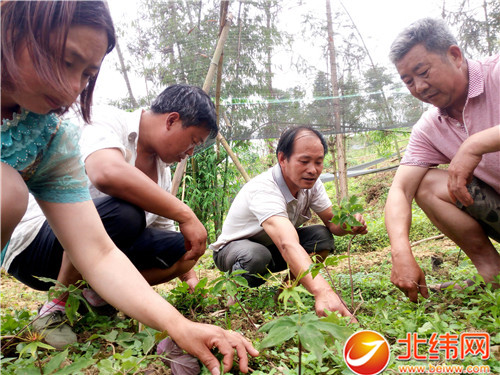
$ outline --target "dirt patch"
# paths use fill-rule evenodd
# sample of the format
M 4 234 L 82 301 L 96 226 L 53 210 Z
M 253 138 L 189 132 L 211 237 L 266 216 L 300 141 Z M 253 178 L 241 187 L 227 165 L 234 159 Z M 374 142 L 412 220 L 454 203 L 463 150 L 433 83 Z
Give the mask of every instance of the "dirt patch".
M 1 271 L 1 281 L 0 288 L 1 294 L 0 309 L 4 311 L 7 308 L 11 308 L 16 310 L 27 309 L 33 311 L 37 311 L 40 306 L 46 301 L 47 296 L 47 292 L 37 291 L 32 289 L 11 276 L 2 268 Z

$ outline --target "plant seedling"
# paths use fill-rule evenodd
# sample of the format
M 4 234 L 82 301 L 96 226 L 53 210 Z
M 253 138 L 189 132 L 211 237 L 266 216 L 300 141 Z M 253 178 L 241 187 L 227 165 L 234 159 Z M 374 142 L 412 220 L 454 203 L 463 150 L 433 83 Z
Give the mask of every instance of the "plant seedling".
M 344 197 L 338 207 L 332 207 L 333 216 L 331 220 L 334 223 L 341 226 L 347 232 L 351 231 L 352 227 L 362 225 L 354 216 L 355 214 L 362 213 L 364 210 L 361 204 L 358 203 L 356 196 L 351 196 L 350 198 Z M 354 289 L 351 262 L 351 253 L 350 251 L 352 242 L 356 235 L 357 234 L 353 234 L 348 243 L 347 252 L 348 250 L 348 263 L 350 279 L 351 293 L 351 307 L 354 312 Z
M 213 281 L 214 286 L 213 287 L 212 292 L 216 294 L 221 292 L 224 288 L 229 295 L 229 296 L 237 301 L 241 308 L 244 313 L 254 329 L 258 329 L 256 325 L 251 318 L 243 305 L 238 297 L 238 287 L 244 287 L 248 288 L 248 281 L 244 277 L 240 276 L 248 271 L 242 270 L 237 270 L 233 272 L 221 272 L 221 276 L 220 276 Z

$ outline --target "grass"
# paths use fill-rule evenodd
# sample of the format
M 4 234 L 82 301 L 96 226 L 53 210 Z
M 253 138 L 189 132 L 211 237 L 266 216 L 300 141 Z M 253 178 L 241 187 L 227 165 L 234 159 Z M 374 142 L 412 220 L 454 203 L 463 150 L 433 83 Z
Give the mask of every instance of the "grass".
M 386 248 L 376 252 L 365 253 L 355 252 L 352 258 L 356 308 L 359 325 L 349 325 L 352 330 L 367 329 L 378 331 L 389 340 L 394 354 L 403 351 L 395 340 L 403 338 L 407 332 L 418 332 L 424 336 L 432 333 L 484 331 L 491 333 L 492 347 L 498 347 L 500 340 L 498 333 L 500 325 L 500 291 L 449 290 L 439 294 L 432 294 L 428 300 L 421 299 L 418 304 L 411 303 L 390 282 L 390 251 Z M 70 347 L 64 365 L 79 364 L 89 364 L 80 370 L 83 374 L 143 374 L 170 374 L 169 369 L 154 355 L 154 342 L 155 332 L 149 329 L 139 332 L 135 321 L 125 318 L 111 320 L 105 317 L 94 317 L 87 315 L 79 318 L 74 327 L 80 342 Z M 206 297 L 196 300 L 202 295 L 190 295 L 180 283 L 170 290 L 160 289 L 160 293 L 174 304 L 186 316 L 192 320 L 214 324 L 241 332 L 258 347 L 265 335 L 253 329 L 239 305 L 224 307 L 227 297 L 223 291 L 219 294 L 213 294 L 208 279 L 213 280 L 221 274 L 212 267 L 210 256 L 205 255 L 197 272 L 202 270 L 208 282 L 201 292 Z M 414 250 L 417 260 L 426 274 L 428 284 L 448 280 L 463 280 L 474 275 L 475 269 L 466 257 L 461 256 L 457 267 L 458 250 L 450 240 L 439 240 L 417 246 Z M 56 357 L 59 352 L 41 347 L 37 348 L 36 356 L 27 351 L 19 354 L 30 342 L 36 342 L 37 338 L 25 332 L 16 339 L 10 349 L 2 353 L 2 374 L 41 373 L 38 365 L 48 363 Z M 279 317 L 297 312 L 292 305 L 285 311 L 282 305 L 275 303 L 273 297 L 279 285 L 279 278 L 257 289 L 240 290 L 241 301 L 258 327 Z M 20 328 L 30 322 L 43 295 L 26 289 L 23 300 L 29 302 L 23 307 L 9 306 L 4 302 L 16 300 L 9 289 L 5 288 L 4 281 L 10 277 L 2 273 L 2 344 L 6 337 L 18 334 Z M 278 347 L 264 350 L 259 357 L 249 362 L 254 374 L 296 374 L 298 361 L 296 345 L 293 340 Z M 330 342 L 324 349 L 321 367 L 311 353 L 304 353 L 302 358 L 303 374 L 340 374 L 346 370 L 342 359 L 340 342 Z M 349 301 L 349 276 L 346 270 L 346 260 L 342 260 L 330 270 L 345 300 Z M 495 369 L 493 373 L 500 372 L 500 358 L 497 353 L 484 363 Z M 431 255 L 440 256 L 444 262 L 437 268 L 431 265 Z M 314 302 L 310 297 L 303 297 L 304 306 L 312 310 Z M 393 357 L 388 369 L 395 369 L 398 363 Z M 17 292 L 23 288 L 20 283 Z

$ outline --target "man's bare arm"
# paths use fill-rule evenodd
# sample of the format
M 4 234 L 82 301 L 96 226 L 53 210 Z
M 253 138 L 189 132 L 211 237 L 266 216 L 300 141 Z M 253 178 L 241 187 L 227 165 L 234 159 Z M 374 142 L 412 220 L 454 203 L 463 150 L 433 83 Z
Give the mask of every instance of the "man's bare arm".
M 278 248 L 294 276 L 298 276 L 307 271 L 312 262 L 309 255 L 306 251 L 300 244 L 296 230 L 288 218 L 277 216 L 272 216 L 262 223 L 263 228 L 273 241 Z M 316 313 L 320 316 L 325 316 L 324 310 L 334 311 L 338 311 L 344 316 L 352 316 L 340 299 L 333 291 L 331 287 L 328 283 L 320 274 L 314 278 L 309 274 L 301 278 L 300 282 L 315 298 L 315 307 Z
M 119 149 L 103 149 L 93 153 L 86 158 L 85 165 L 89 178 L 97 189 L 109 195 L 129 202 L 149 212 L 178 221 L 180 229 L 187 242 L 187 250 L 193 250 L 193 259 L 202 255 L 206 248 L 207 231 L 190 208 L 170 193 L 166 191 L 139 169 L 127 163 Z
M 393 265 L 391 277 L 391 281 L 409 297 L 411 301 L 416 302 L 418 298 L 419 291 L 424 297 L 428 298 L 428 292 L 425 281 L 425 277 L 422 271 L 418 265 L 412 253 L 409 240 L 409 234 L 412 216 L 411 211 L 411 206 L 419 184 L 429 169 L 413 166 L 407 166 L 403 165 L 399 167 L 389 192 L 385 207 L 385 222 L 391 246 L 392 260 Z
M 462 144 L 450 163 L 448 170 L 449 175 L 448 182 L 448 191 L 453 202 L 458 200 L 466 206 L 472 205 L 473 200 L 466 188 L 466 184 L 470 183 L 475 169 L 480 162 L 484 154 L 493 152 L 500 151 L 500 125 L 487 129 L 471 136 Z

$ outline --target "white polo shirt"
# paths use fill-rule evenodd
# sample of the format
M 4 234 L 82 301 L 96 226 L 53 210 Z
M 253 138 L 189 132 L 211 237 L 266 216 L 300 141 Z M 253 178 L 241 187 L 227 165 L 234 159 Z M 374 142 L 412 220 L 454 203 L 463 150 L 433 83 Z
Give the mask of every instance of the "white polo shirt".
M 139 109 L 133 112 L 129 112 L 110 106 L 92 106 L 92 124 L 82 125 L 82 133 L 80 141 L 80 146 L 83 162 L 90 155 L 95 152 L 104 149 L 117 149 L 121 151 L 125 159 L 130 165 L 135 166 L 135 162 L 137 157 L 137 144 L 139 136 L 139 126 L 141 117 L 143 110 Z M 171 175 L 169 166 L 157 157 L 156 163 L 157 167 L 158 185 L 163 189 L 170 192 L 171 186 Z M 169 230 L 176 230 L 172 220 L 146 211 L 146 226 Z M 92 198 L 107 196 L 90 183 L 89 187 Z
M 293 225 L 297 228 L 311 218 L 311 210 L 317 213 L 328 209 L 332 204 L 321 181 L 318 179 L 312 188 L 299 190 L 297 198 L 293 197 L 283 177 L 279 163 L 273 167 L 246 183 L 234 199 L 223 225 L 222 231 L 216 242 L 210 245 L 210 249 L 216 252 L 229 242 L 236 240 L 257 237 L 266 235 L 261 224 L 271 216 L 281 216 L 289 219 Z

